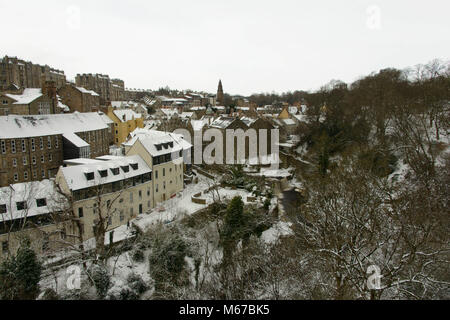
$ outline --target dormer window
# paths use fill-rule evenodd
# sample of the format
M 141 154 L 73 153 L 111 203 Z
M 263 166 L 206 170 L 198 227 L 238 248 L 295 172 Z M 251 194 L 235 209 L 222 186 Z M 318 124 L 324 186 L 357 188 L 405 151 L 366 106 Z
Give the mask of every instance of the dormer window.
M 47 205 L 46 198 L 41 198 L 43 199 L 37 199 L 36 201 L 37 207 L 43 207 Z
M 160 144 L 156 144 L 155 146 L 158 151 L 161 151 L 162 149 L 162 145 Z
M 7 213 L 7 209 L 6 204 L 0 204 L 0 214 L 4 214 Z
M 138 163 L 131 163 L 130 165 L 133 169 L 134 170 L 138 170 Z
M 171 147 L 169 148 L 173 148 L 173 142 L 169 142 L 168 145 Z
M 129 166 L 127 165 L 125 166 L 121 166 L 122 170 L 127 173 L 128 171 L 129 173 Z
M 88 181 L 93 180 L 94 180 L 94 172 L 86 172 L 84 173 L 86 178 Z
M 104 178 L 108 176 L 108 172 L 105 168 L 105 170 L 100 170 L 98 171 L 101 177 Z
M 111 172 L 113 173 L 113 175 L 117 176 L 115 175 L 119 175 L 120 171 L 121 170 L 117 167 L 118 168 L 111 168 Z

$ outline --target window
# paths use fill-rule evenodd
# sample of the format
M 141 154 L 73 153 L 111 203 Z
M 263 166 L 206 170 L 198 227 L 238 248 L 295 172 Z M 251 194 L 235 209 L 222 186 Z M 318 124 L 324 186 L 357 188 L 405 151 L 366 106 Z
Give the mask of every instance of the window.
M 125 166 L 121 166 L 122 170 L 127 173 L 128 171 L 129 173 L 129 166 L 127 165 Z
M 21 140 L 22 152 L 26 152 L 26 144 L 24 139 Z
M 147 204 L 147 205 L 150 209 L 151 205 L 151 201 L 148 201 Z
M 20 201 L 22 202 L 16 202 L 16 205 L 18 211 L 27 209 L 27 203 L 24 201 Z
M 32 164 L 35 165 L 36 163 L 36 157 L 34 156 L 32 156 Z
M 41 163 L 44 163 L 45 161 L 44 155 L 41 155 Z
M 16 172 L 14 175 L 14 181 L 16 181 L 17 183 L 18 179 L 18 175 Z
M 11 159 L 13 160 L 13 167 L 17 167 L 17 159 L 15 158 Z
M 44 138 L 40 137 L 40 149 L 43 150 L 43 139 Z
M 26 166 L 27 164 L 27 158 L 25 155 L 23 158 L 23 165 Z
M 42 178 L 45 178 L 45 170 L 43 169 L 42 168 L 41 173 Z
M 1 143 L 1 150 L 2 154 L 5 154 L 6 152 L 6 144 L 4 140 L 2 140 Z
M 47 205 L 46 198 L 41 198 L 43 199 L 37 199 L 36 201 L 37 207 L 43 207 Z
M 130 215 L 133 216 L 133 207 L 131 207 L 130 210 Z
M 28 171 L 24 171 L 24 180 L 28 180 Z
M 2 214 L 7 213 L 7 209 L 6 204 L 0 204 L 0 214 Z
M 165 168 L 163 168 L 163 177 L 165 177 Z
M 59 147 L 59 142 L 58 137 L 55 137 L 55 148 L 58 149 Z
M 49 162 L 52 162 L 53 158 L 52 154 L 49 154 Z
M 120 169 L 118 168 L 111 168 L 111 173 L 112 171 L 113 175 L 119 175 L 120 171 Z
M 94 180 L 94 172 L 85 172 L 86 179 L 89 181 L 92 180 Z
M 33 178 L 36 179 L 37 177 L 37 171 L 33 171 Z
M 163 184 L 163 188 L 165 191 L 166 187 L 166 184 L 164 180 Z
M 156 170 L 155 173 L 155 178 L 158 179 L 158 170 Z
M 156 193 L 158 193 L 158 184 L 156 184 Z
M 48 149 L 51 149 L 51 137 L 49 136 L 47 140 L 49 141 L 47 141 L 48 143 Z
M 133 169 L 134 170 L 138 170 L 138 163 L 134 163 L 130 164 Z
M 111 215 L 108 219 L 108 226 L 111 226 L 112 224 L 112 219 Z
M 8 100 L 2 100 L 2 104 L 4 105 L 8 105 Z
M 99 173 L 102 178 L 104 178 L 108 176 L 108 171 L 106 170 L 99 170 Z
M 139 190 L 139 198 L 142 198 L 142 192 L 143 191 Z
M 130 193 L 130 202 L 133 202 L 133 193 Z
M 120 212 L 120 221 L 122 222 L 124 219 L 124 214 L 122 209 Z
M 12 140 L 11 143 L 11 151 L 12 153 L 16 153 L 16 145 L 14 140 Z
M 150 196 L 150 189 L 147 189 L 147 196 Z
M 35 140 L 33 137 L 31 140 L 31 147 L 32 151 L 35 151 Z
M 78 209 L 78 214 L 79 218 L 82 218 L 83 216 L 83 209 L 84 208 L 80 207 Z

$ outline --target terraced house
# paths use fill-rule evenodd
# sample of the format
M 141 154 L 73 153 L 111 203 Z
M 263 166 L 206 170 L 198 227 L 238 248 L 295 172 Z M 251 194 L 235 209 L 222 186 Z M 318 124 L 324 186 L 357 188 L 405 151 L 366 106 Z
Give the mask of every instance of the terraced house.
M 109 127 L 98 113 L 75 113 L 69 114 L 22 116 L 9 115 L 0 117 L 0 187 L 22 182 L 47 179 L 55 176 L 64 159 L 85 158 L 92 158 L 109 154 Z

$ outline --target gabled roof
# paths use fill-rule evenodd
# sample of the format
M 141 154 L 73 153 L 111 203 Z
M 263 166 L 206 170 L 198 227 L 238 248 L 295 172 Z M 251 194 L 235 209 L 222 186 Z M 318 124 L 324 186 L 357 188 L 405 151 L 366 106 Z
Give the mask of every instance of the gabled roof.
M 31 103 L 42 96 L 42 90 L 39 88 L 25 88 L 22 94 L 8 94 L 10 93 L 4 94 L 4 95 L 16 101 L 12 104 L 21 105 L 26 105 Z

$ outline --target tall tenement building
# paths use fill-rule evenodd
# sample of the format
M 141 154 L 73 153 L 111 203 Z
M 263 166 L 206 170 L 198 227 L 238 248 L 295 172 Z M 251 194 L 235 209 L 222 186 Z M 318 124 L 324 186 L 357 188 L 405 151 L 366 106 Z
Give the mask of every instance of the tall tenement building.
M 216 105 L 223 106 L 224 104 L 224 97 L 223 88 L 221 80 L 219 80 L 219 82 L 217 94 L 216 101 Z
M 25 88 L 41 88 L 44 81 L 50 81 L 54 82 L 57 89 L 58 89 L 65 85 L 66 81 L 66 77 L 63 71 L 52 68 L 47 65 L 42 66 L 31 62 L 27 62 L 16 57 L 10 57 L 6 56 L 0 60 L 0 90 L 7 90 L 15 86 Z
M 119 79 L 110 79 L 108 75 L 96 74 L 77 74 L 76 79 L 75 77 L 76 86 L 85 88 L 86 89 L 94 91 L 100 95 L 100 105 L 107 105 L 111 101 L 118 101 L 123 100 L 124 94 L 124 81 Z

